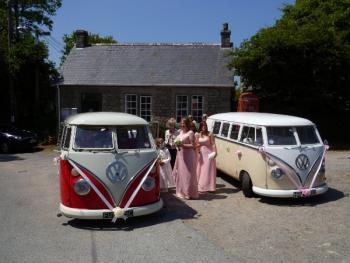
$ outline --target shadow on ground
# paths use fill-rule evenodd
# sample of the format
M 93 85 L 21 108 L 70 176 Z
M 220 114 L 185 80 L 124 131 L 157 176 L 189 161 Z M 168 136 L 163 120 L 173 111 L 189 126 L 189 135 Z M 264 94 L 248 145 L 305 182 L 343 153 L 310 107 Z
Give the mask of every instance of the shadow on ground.
M 24 160 L 24 158 L 18 156 L 13 154 L 0 154 L 0 162 L 7 162 L 19 160 Z
M 260 197 L 260 202 L 273 205 L 284 206 L 315 206 L 327 203 L 336 201 L 345 197 L 349 197 L 349 193 L 345 193 L 336 189 L 332 188 L 329 188 L 327 192 L 324 194 L 316 196 L 314 196 L 306 198 L 280 198 Z
M 22 157 L 17 155 L 18 154 L 29 153 L 33 153 L 40 152 L 44 150 L 44 148 L 40 147 L 33 147 L 33 148 L 18 150 L 14 151 L 10 153 L 0 153 L 0 162 L 6 162 L 20 160 L 24 160 L 26 159 Z
M 116 223 L 112 223 L 111 220 L 84 220 L 74 219 L 62 224 L 65 226 L 70 226 L 75 228 L 91 230 L 98 231 L 131 231 L 135 229 L 142 228 L 163 223 L 173 221 L 179 219 L 192 219 L 197 217 L 197 211 L 190 207 L 184 202 L 176 197 L 171 193 L 162 193 L 162 198 L 164 202 L 164 206 L 159 212 L 149 215 L 138 217 L 133 217 L 129 218 L 125 221 L 122 219 L 118 219 Z

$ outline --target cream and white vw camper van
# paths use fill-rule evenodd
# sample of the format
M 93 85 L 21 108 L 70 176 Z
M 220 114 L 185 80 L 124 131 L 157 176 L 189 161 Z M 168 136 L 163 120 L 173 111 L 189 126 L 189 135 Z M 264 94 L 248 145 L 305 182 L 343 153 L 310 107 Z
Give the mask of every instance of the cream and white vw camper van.
M 306 119 L 292 116 L 265 113 L 245 112 L 231 112 L 213 115 L 208 118 L 207 122 L 209 130 L 215 135 L 218 154 L 216 160 L 218 169 L 231 176 L 241 181 L 244 195 L 250 197 L 255 193 L 262 196 L 279 197 L 305 197 L 325 193 L 328 189 L 325 176 L 325 154 L 328 146 L 324 145 L 314 123 Z
M 105 112 L 95 112 L 93 113 L 83 113 L 72 116 L 65 121 L 62 136 L 60 157 L 58 158 L 61 196 L 60 209 L 63 215 L 73 218 L 88 219 L 118 219 L 144 215 L 156 212 L 162 208 L 163 202 L 160 196 L 158 154 L 147 122 L 139 117 L 125 113 Z

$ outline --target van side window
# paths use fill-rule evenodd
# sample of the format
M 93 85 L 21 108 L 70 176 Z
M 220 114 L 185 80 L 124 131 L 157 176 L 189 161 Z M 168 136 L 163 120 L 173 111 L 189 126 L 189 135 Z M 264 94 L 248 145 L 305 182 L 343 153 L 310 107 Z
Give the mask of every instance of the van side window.
M 221 122 L 215 122 L 214 125 L 213 130 L 213 134 L 219 134 L 220 129 L 221 125 Z
M 244 126 L 242 132 L 241 138 L 240 141 L 246 143 L 252 144 L 254 143 L 255 133 L 255 129 L 254 127 Z
M 226 137 L 228 136 L 228 133 L 230 125 L 229 123 L 224 123 L 222 128 L 221 135 L 221 136 Z
M 62 146 L 64 146 L 61 148 L 65 149 L 68 149 L 70 144 L 71 132 L 71 127 L 66 127 L 64 132 L 63 134 L 64 138 L 63 136 Z
M 240 126 L 235 124 L 232 124 L 232 126 L 230 136 L 231 139 L 236 140 L 238 139 L 239 131 L 240 130 Z
M 256 128 L 256 136 L 254 142 L 255 145 L 263 145 L 262 129 L 260 128 Z

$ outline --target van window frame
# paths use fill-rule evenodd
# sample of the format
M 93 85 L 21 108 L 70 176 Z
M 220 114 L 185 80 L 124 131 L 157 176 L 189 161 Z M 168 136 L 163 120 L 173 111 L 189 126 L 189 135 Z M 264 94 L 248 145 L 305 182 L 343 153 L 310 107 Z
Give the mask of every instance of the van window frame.
M 221 122 L 220 133 L 221 134 L 217 134 L 221 137 L 224 138 L 229 138 L 230 131 L 231 125 L 229 122 Z M 228 125 L 227 134 L 225 137 L 223 134 L 222 135 L 223 129 L 225 125 Z
M 240 129 L 239 137 L 237 141 L 243 144 L 251 146 L 256 147 L 264 146 L 265 144 L 264 128 L 264 126 L 259 126 L 255 125 L 245 124 L 242 123 Z M 251 142 L 246 142 L 242 141 L 246 138 L 242 138 L 243 134 L 243 131 L 245 127 L 253 128 L 254 130 L 254 137 L 253 137 Z M 260 129 L 261 131 L 262 144 L 257 144 L 256 142 L 257 136 L 257 129 Z M 248 135 L 250 131 L 250 129 L 249 128 Z
M 116 150 L 120 152 L 129 151 L 144 151 L 153 150 L 155 147 L 155 142 L 154 142 L 152 134 L 150 133 L 150 129 L 148 125 L 131 125 L 129 126 L 125 125 L 121 125 L 119 126 L 115 126 L 114 129 L 114 145 Z M 131 128 L 129 129 L 136 128 L 144 128 L 146 132 L 144 134 L 148 136 L 147 140 L 148 139 L 150 146 L 151 147 L 145 148 L 120 148 L 119 149 L 117 128 Z
M 217 136 L 220 136 L 221 132 L 222 124 L 223 122 L 218 120 L 214 120 L 213 129 L 213 134 Z M 214 132 L 215 126 L 216 123 L 220 123 L 220 125 L 219 129 L 217 133 Z
M 72 149 L 76 151 L 89 151 L 108 152 L 114 151 L 118 148 L 116 148 L 115 127 L 107 125 L 103 126 L 96 125 L 77 125 L 76 127 L 75 125 L 73 140 Z M 77 130 L 79 127 L 92 128 L 98 129 L 99 128 L 107 128 L 112 130 L 112 143 L 113 147 L 111 148 L 90 148 L 86 147 L 82 148 L 78 147 L 75 147 L 76 134 Z
M 64 150 L 68 150 L 70 148 L 72 136 L 72 127 L 68 125 L 64 125 L 63 129 L 62 134 L 60 145 L 61 149 Z M 68 129 L 70 132 L 68 142 L 68 146 L 66 146 L 66 144 Z
M 298 145 L 318 145 L 322 143 L 322 141 L 320 137 L 317 129 L 315 125 L 303 125 L 301 126 L 295 126 L 293 127 L 295 135 L 295 136 L 297 140 Z M 315 137 L 317 138 L 318 142 L 310 143 L 302 143 L 299 135 L 298 128 L 300 128 L 301 127 L 312 127 L 313 129 L 314 134 L 315 132 Z
M 292 126 L 293 125 L 289 126 L 267 126 L 265 127 L 266 141 L 266 145 L 269 147 L 297 147 L 301 145 L 301 143 L 299 139 L 299 137 L 296 130 L 296 126 Z M 271 144 L 269 143 L 269 139 L 268 128 L 271 128 L 269 127 L 274 127 L 291 128 L 293 130 L 293 134 L 296 144 Z
M 228 138 L 233 141 L 239 141 L 240 135 L 242 130 L 243 124 L 239 123 L 231 122 L 230 125 L 229 134 Z M 239 126 L 238 135 L 237 133 L 237 138 L 235 139 L 231 138 L 231 137 L 233 126 Z

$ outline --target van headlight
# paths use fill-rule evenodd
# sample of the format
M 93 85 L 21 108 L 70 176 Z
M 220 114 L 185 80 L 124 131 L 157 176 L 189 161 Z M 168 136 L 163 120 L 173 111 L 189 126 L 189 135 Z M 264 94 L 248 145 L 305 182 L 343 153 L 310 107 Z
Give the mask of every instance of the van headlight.
M 88 182 L 84 179 L 80 179 L 76 181 L 73 187 L 76 194 L 81 195 L 79 196 L 84 196 L 86 195 L 90 192 L 91 188 Z
M 276 168 L 271 171 L 271 175 L 273 178 L 274 179 L 279 180 L 280 178 L 281 180 L 284 174 L 282 170 L 283 169 L 277 168 Z
M 74 168 L 72 168 L 71 173 L 71 175 L 75 177 L 80 175 L 78 171 Z
M 142 189 L 145 191 L 151 191 L 155 186 L 155 181 L 154 177 L 152 177 L 148 176 L 142 185 Z

